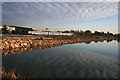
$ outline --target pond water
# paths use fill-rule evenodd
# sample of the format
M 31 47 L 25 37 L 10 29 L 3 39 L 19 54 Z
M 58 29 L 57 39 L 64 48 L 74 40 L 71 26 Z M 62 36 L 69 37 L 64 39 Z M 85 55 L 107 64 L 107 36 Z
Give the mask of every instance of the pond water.
M 2 59 L 3 68 L 4 68 L 6 72 L 14 71 L 15 74 L 20 74 L 21 77 L 32 78 L 114 78 L 118 77 L 118 43 L 117 41 L 105 42 L 107 41 L 101 42 L 94 42 L 94 41 L 90 43 L 85 43 L 67 44 L 62 46 L 54 47 L 46 49 L 34 50 L 26 52 L 22 52 L 19 54 L 12 54 L 7 56 L 3 56 Z

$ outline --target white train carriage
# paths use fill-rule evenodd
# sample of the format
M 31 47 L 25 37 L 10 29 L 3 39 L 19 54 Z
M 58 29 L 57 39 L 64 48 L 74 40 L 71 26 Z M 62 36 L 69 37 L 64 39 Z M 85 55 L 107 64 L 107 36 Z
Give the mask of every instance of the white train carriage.
M 27 33 L 32 34 L 44 35 L 48 35 L 61 36 L 72 36 L 74 34 L 70 33 L 64 33 L 52 32 L 46 32 L 34 31 L 30 31 Z

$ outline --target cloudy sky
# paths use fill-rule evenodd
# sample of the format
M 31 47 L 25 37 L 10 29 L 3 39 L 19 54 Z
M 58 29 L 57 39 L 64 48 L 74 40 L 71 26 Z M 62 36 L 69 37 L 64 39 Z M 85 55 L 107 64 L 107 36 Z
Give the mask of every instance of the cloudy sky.
M 118 31 L 118 3 L 116 2 L 4 2 L 2 8 L 2 15 L 3 24 L 12 25 L 28 26 L 33 28 L 40 29 L 44 29 L 47 27 L 51 30 L 76 30 L 80 29 L 85 30 L 91 30 L 93 33 L 96 29 L 98 31 L 102 31 L 106 32 L 109 31 L 115 33 L 119 32 Z
M 2 10 L 1 7 L 2 9 L 2 4 L 0 0 L 0 25 L 2 25 Z

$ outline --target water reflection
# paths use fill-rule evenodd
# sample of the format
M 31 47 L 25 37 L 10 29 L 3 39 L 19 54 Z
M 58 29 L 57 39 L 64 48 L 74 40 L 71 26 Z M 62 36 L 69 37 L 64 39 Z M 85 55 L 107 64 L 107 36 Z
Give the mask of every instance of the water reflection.
M 46 46 L 40 46 L 32 47 L 26 48 L 28 47 L 24 48 L 20 48 L 10 49 L 6 49 L 2 50 L 2 56 L 13 54 L 14 54 L 18 53 L 19 55 L 19 53 L 29 51 L 41 49 L 45 49 L 58 46 L 63 46 L 61 45 L 53 45 L 49 46 L 50 45 Z M 95 42 L 94 40 L 95 43 L 102 42 L 106 41 L 105 40 L 101 40 L 101 41 L 96 40 Z M 90 43 L 94 41 L 87 41 L 88 42 L 83 42 L 86 44 L 90 44 Z M 107 41 L 108 43 L 114 40 L 112 40 L 112 39 L 110 40 L 106 40 Z M 118 40 L 117 40 L 118 42 L 120 41 Z
M 112 56 L 101 54 L 97 54 L 100 52 L 94 52 L 80 49 L 80 46 L 79 49 L 72 48 L 74 47 L 82 44 L 72 44 L 70 45 L 74 46 L 71 48 L 66 45 L 68 47 L 63 46 L 50 48 L 48 49 L 33 50 L 28 52 L 21 52 L 20 54 L 16 54 L 8 56 L 3 56 L 3 65 L 6 70 L 6 72 L 10 72 L 12 69 L 17 75 L 18 73 L 22 76 L 24 76 L 27 78 L 114 78 L 118 77 L 118 59 Z M 110 44 L 108 43 L 102 43 L 105 45 Z M 98 45 L 101 43 L 97 43 Z M 85 45 L 88 46 L 88 44 Z M 96 47 L 99 48 L 101 47 Z M 94 44 L 93 46 L 95 46 Z M 113 53 L 114 55 L 114 52 Z
M 107 40 L 107 42 L 109 42 L 113 41 L 112 38 L 111 40 Z
M 120 39 L 116 40 L 119 42 L 117 43 L 120 43 Z
M 103 42 L 96 42 L 98 43 L 94 42 L 89 43 L 91 44 L 82 43 L 72 44 L 65 45 L 62 47 L 66 48 L 78 50 L 84 50 L 91 51 L 96 53 L 103 54 L 108 56 L 112 56 L 117 58 L 118 56 L 118 42 L 116 41 L 109 42 L 105 41 Z
M 37 47 L 32 47 L 26 48 L 28 47 L 24 48 L 21 48 L 9 49 L 2 50 L 2 56 L 4 56 L 18 53 L 18 54 L 22 52 L 32 51 L 32 50 L 45 49 L 53 47 L 57 47 L 55 46 L 35 46 Z M 59 46 L 60 46 L 60 45 L 59 44 Z
M 98 43 L 98 41 L 93 41 L 96 43 Z
M 91 42 L 90 40 L 89 42 L 85 42 L 86 44 L 90 44 Z

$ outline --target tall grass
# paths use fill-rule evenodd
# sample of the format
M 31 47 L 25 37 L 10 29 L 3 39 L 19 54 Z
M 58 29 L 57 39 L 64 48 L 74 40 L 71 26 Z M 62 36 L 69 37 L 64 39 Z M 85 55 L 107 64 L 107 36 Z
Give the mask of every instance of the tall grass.
M 15 79 L 20 78 L 20 77 L 19 73 L 18 75 L 15 75 L 15 73 L 13 71 L 9 72 L 8 73 L 3 70 L 2 73 L 2 79 Z

